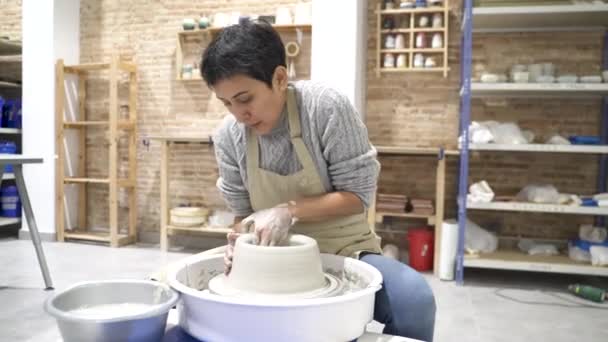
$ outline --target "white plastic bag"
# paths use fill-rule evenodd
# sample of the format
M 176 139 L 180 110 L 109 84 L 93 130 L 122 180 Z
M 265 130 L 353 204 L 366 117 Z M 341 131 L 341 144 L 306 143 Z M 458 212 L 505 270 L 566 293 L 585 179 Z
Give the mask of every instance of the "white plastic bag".
M 530 255 L 558 255 L 559 252 L 556 246 L 551 244 L 540 244 L 532 240 L 528 239 L 522 239 L 517 243 L 520 250 Z
M 209 218 L 209 225 L 214 228 L 220 228 L 231 227 L 234 222 L 235 216 L 232 212 L 220 210 L 218 210 L 213 212 L 213 213 Z
M 514 123 L 501 123 L 497 125 L 489 125 L 490 130 L 494 138 L 494 142 L 498 144 L 527 144 L 528 142 L 522 131 L 519 126 Z
M 552 135 L 546 142 L 546 144 L 561 145 L 569 145 L 571 144 L 570 141 L 563 137 L 559 135 Z
M 600 243 L 604 242 L 608 236 L 608 232 L 606 228 L 602 227 L 596 227 L 589 224 L 579 226 L 579 239 L 591 242 Z
M 578 195 L 560 193 L 559 196 L 558 204 L 574 206 L 580 206 L 582 203 L 582 201 Z
M 531 184 L 526 186 L 517 194 L 516 199 L 519 201 L 537 203 L 542 203 L 555 204 L 559 203 L 560 199 L 560 195 L 556 188 L 552 185 L 535 184 Z
M 608 264 L 608 247 L 600 246 L 591 246 L 590 249 L 591 259 L 592 265 L 597 266 L 607 266 Z
M 474 121 L 469 125 L 469 140 L 473 143 L 488 143 L 493 141 L 494 137 L 491 132 L 487 125 Z
M 467 200 L 474 203 L 487 203 L 491 202 L 495 195 L 489 184 L 484 180 L 481 181 L 473 184 L 469 188 L 469 193 L 467 196 Z
M 394 259 L 395 260 L 400 260 L 400 253 L 399 249 L 396 245 L 392 244 L 386 244 L 383 248 L 383 256 Z
M 591 260 L 591 256 L 589 252 L 582 249 L 573 244 L 569 244 L 568 249 L 569 258 L 572 260 L 576 261 L 585 262 L 590 262 Z
M 484 253 L 489 253 L 493 252 L 497 249 L 498 245 L 498 239 L 496 235 L 482 228 L 475 223 L 467 219 L 466 227 L 465 240 L 465 246 L 466 250 L 475 253 L 479 252 Z

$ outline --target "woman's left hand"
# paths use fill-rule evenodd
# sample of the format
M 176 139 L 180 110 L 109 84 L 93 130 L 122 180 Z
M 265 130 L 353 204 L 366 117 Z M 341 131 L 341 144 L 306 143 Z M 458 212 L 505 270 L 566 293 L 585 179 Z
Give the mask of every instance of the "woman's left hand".
M 241 224 L 249 231 L 253 231 L 258 239 L 259 245 L 264 246 L 272 246 L 284 244 L 286 242 L 289 230 L 295 221 L 287 205 L 279 205 L 279 206 L 259 211 L 249 216 L 243 220 Z

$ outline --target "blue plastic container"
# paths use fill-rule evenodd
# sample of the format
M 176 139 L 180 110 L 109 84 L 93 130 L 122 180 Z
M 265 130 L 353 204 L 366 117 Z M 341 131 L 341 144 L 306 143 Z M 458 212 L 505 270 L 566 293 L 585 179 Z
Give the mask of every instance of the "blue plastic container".
M 1 109 L 2 107 L 2 113 L 0 123 L 0 127 L 7 128 L 8 128 L 8 119 L 13 106 L 14 101 L 12 100 L 4 100 L 3 99 Z
M 15 143 L 10 141 L 0 141 L 0 154 L 16 154 L 17 152 L 17 147 Z M 6 173 L 13 173 L 13 166 L 11 165 L 6 165 L 4 169 L 5 174 Z
M 603 246 L 608 247 L 608 240 L 605 240 L 605 241 L 601 243 L 597 243 L 579 239 L 574 239 L 569 242 L 584 251 L 589 252 L 591 246 Z
M 6 186 L 2 186 L 0 190 L 1 208 L 1 217 L 10 217 L 14 218 L 17 217 L 21 217 L 21 203 L 18 192 L 17 187 L 13 185 Z
M 582 201 L 581 206 L 592 207 L 598 207 L 598 202 L 592 198 L 582 198 L 581 201 Z
M 17 103 L 17 107 L 15 111 L 15 128 L 21 129 L 22 127 L 22 105 L 21 100 L 18 100 Z
M 602 142 L 601 141 L 599 136 L 570 136 L 569 139 L 572 144 L 579 145 L 598 145 Z
M 21 128 L 21 107 L 22 107 L 20 98 L 17 100 L 8 100 L 3 102 L 2 109 L 2 115 L 1 119 L 0 126 L 6 128 Z

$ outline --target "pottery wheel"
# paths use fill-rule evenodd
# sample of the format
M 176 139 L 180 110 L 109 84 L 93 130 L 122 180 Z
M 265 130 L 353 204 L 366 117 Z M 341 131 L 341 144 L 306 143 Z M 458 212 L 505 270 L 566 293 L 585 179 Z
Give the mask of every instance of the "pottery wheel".
M 227 276 L 223 274 L 216 276 L 209 281 L 208 288 L 210 292 L 221 296 L 232 297 L 257 297 L 255 298 L 266 297 L 278 299 L 284 298 L 287 299 L 303 299 L 324 298 L 333 297 L 341 294 L 343 289 L 344 285 L 342 280 L 328 273 L 324 273 L 325 281 L 325 286 L 311 291 L 281 294 L 250 292 L 244 290 L 232 288 L 227 281 Z

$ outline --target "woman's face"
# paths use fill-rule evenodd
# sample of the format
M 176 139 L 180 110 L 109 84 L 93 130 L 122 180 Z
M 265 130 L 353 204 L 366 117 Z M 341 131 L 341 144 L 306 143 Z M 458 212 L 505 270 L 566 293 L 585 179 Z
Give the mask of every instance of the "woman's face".
M 266 83 L 244 75 L 236 75 L 232 77 L 218 81 L 212 88 L 215 93 L 217 98 L 222 101 L 231 114 L 233 114 L 238 121 L 253 129 L 256 134 L 261 135 L 267 134 L 276 126 L 278 122 L 285 103 L 285 90 L 287 86 L 287 80 L 286 73 L 282 76 L 284 67 L 278 67 L 274 75 L 271 89 Z

